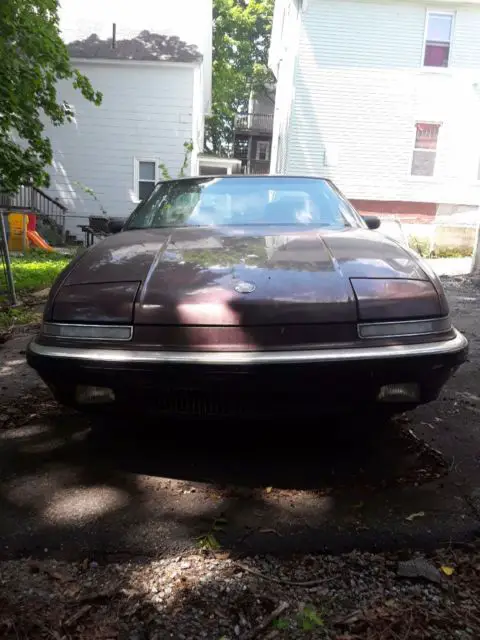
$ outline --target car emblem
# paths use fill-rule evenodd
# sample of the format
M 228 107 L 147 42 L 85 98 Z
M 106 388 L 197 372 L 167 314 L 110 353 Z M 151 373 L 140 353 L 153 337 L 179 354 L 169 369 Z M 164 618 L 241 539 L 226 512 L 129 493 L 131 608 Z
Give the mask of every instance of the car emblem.
M 234 286 L 236 292 L 241 293 L 249 293 L 253 292 L 256 288 L 255 284 L 248 282 L 241 282 Z

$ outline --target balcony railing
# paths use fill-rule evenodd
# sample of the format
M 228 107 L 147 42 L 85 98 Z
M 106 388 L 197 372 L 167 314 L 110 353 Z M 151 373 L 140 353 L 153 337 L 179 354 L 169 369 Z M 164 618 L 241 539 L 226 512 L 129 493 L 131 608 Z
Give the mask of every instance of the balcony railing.
M 252 175 L 264 175 L 269 174 L 270 168 L 270 161 L 251 160 L 244 163 L 244 173 Z
M 9 212 L 30 212 L 42 217 L 46 218 L 55 223 L 62 234 L 65 232 L 65 219 L 67 207 L 52 198 L 38 188 L 31 186 L 22 186 L 16 195 L 11 196 L 0 193 L 0 208 L 6 209 Z
M 273 131 L 273 114 L 260 114 L 248 113 L 246 114 L 236 114 L 234 122 L 234 127 L 237 132 L 242 132 L 251 131 L 253 132 L 271 134 Z

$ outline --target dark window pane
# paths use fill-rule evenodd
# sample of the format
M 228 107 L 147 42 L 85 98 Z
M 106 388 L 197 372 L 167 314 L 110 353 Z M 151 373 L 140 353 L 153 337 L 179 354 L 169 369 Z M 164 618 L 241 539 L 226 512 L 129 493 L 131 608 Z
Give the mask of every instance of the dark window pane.
M 423 150 L 414 150 L 412 163 L 412 167 L 411 174 L 417 176 L 433 176 L 434 174 L 435 161 L 436 153 L 434 152 Z
M 218 167 L 202 165 L 201 167 L 200 165 L 200 175 L 227 175 L 228 171 L 227 168 L 223 167 Z
M 426 42 L 425 53 L 424 66 L 437 67 L 448 67 L 449 53 L 450 45 L 448 44 Z
M 267 142 L 258 142 L 257 144 L 256 157 L 257 160 L 266 161 L 269 159 L 269 143 Z
M 155 181 L 155 162 L 139 162 L 139 179 L 146 181 Z
M 139 196 L 140 200 L 145 200 L 150 195 L 153 190 L 155 183 L 153 182 L 141 182 L 143 181 L 139 182 Z

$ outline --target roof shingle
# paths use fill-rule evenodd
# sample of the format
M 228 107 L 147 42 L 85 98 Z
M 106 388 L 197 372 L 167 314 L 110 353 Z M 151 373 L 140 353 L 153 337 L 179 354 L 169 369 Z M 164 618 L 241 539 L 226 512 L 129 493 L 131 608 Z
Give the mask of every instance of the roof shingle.
M 131 39 L 116 40 L 115 47 L 112 46 L 112 39 L 101 40 L 96 34 L 91 34 L 88 38 L 72 42 L 67 45 L 70 56 L 76 58 L 162 61 L 193 62 L 202 61 L 202 56 L 196 45 L 189 45 L 178 37 L 158 34 L 143 30 L 139 35 Z

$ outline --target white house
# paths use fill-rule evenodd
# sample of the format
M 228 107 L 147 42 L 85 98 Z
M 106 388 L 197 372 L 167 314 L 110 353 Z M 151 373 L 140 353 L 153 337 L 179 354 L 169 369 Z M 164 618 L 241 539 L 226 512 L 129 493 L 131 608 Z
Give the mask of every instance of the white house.
M 88 76 L 95 89 L 103 93 L 103 103 L 99 108 L 87 101 L 66 81 L 59 86 L 59 98 L 73 107 L 74 121 L 61 127 L 46 126 L 54 151 L 49 193 L 68 207 L 66 229 L 79 236 L 79 225 L 87 224 L 89 215 L 98 215 L 102 208 L 111 216 L 126 217 L 161 177 L 160 164 L 164 164 L 172 176 L 177 176 L 185 157 L 184 144 L 193 142 L 193 150 L 185 173 L 198 173 L 198 155 L 203 149 L 204 121 L 210 110 L 212 61 L 212 0 L 137 0 L 130 2 L 122 0 L 64 0 L 60 13 L 60 27 L 75 67 Z M 84 187 L 94 191 L 97 202 Z
M 392 213 L 432 217 L 472 209 L 480 203 L 480 0 L 438 0 L 431 2 L 415 0 L 276 0 L 269 64 L 277 80 L 277 89 L 271 164 L 271 173 L 315 174 L 331 178 L 362 212 Z

